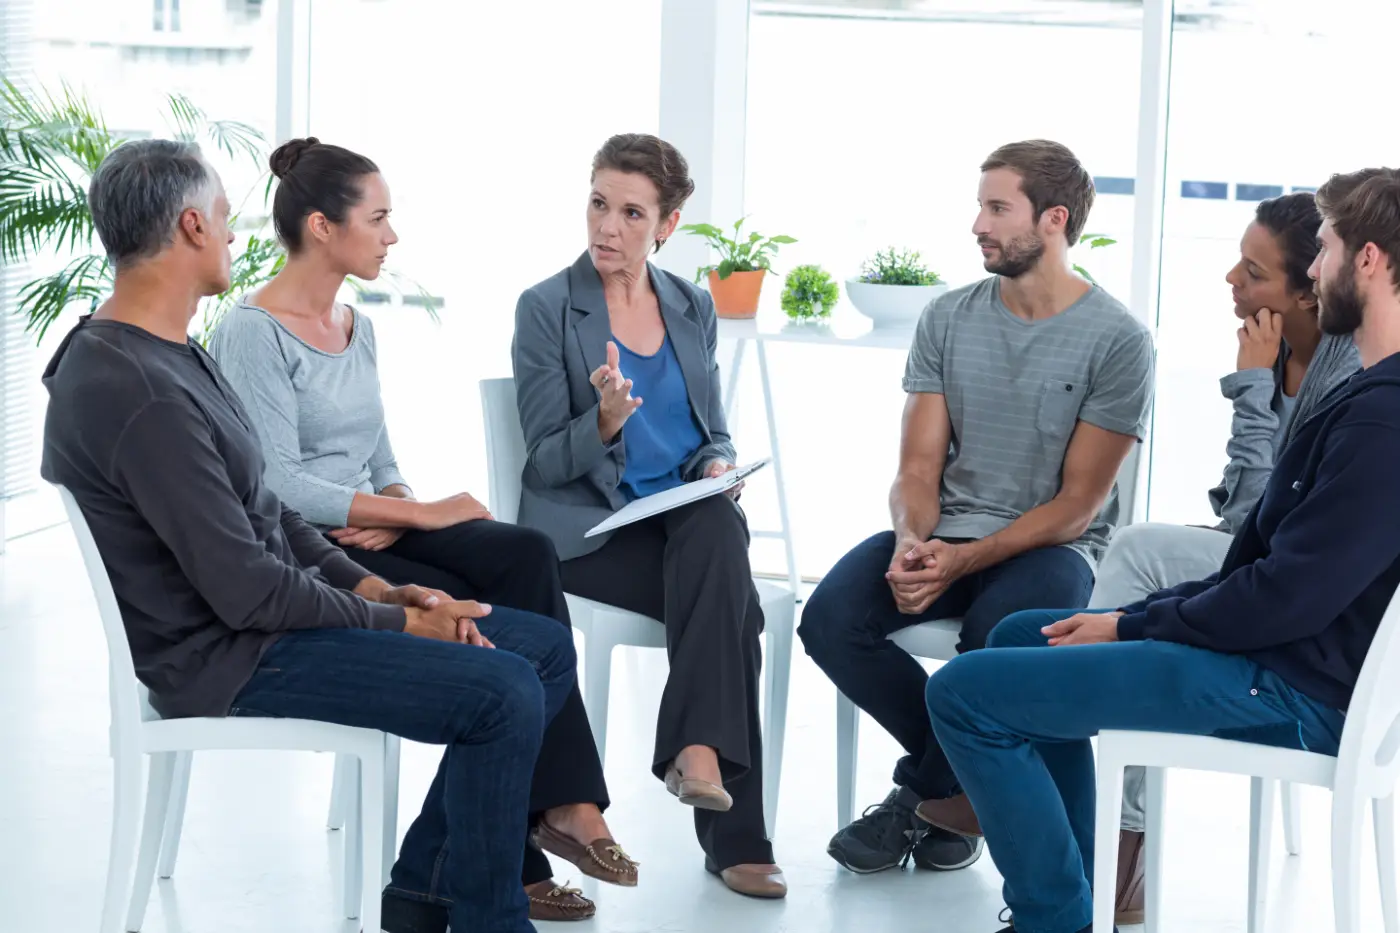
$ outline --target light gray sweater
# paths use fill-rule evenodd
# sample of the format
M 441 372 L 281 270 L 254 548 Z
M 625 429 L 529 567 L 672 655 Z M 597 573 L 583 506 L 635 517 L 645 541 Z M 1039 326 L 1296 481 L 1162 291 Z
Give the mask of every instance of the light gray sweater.
M 1258 499 L 1262 496 L 1275 463 L 1301 424 L 1326 407 L 1327 396 L 1360 369 L 1360 358 L 1351 337 L 1324 336 L 1308 368 L 1290 413 L 1281 402 L 1281 389 L 1287 353 L 1286 344 L 1273 369 L 1251 369 L 1230 373 L 1221 379 L 1222 394 L 1233 402 L 1234 411 L 1227 451 L 1229 459 L 1221 484 L 1208 492 L 1213 511 L 1221 520 L 1218 529 L 1236 535 Z
M 281 500 L 322 531 L 347 526 L 355 492 L 376 493 L 394 484 L 407 485 L 398 470 L 386 427 L 377 371 L 377 353 L 372 322 L 353 308 L 353 330 L 348 347 L 339 354 L 326 353 L 304 342 L 265 310 L 242 302 L 228 312 L 213 335 L 208 348 L 247 409 L 259 437 L 266 460 L 265 481 Z

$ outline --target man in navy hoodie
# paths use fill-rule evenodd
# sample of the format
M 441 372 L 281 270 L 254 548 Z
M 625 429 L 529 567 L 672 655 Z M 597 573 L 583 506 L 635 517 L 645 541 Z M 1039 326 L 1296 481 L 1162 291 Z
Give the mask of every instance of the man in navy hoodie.
M 992 632 L 987 650 L 959 656 L 932 677 L 925 692 L 932 725 L 976 814 L 945 801 L 925 801 L 917 812 L 931 824 L 968 835 L 983 834 L 1002 877 L 1015 933 L 1078 933 L 1091 927 L 1095 777 L 1090 738 L 1106 728 L 1217 736 L 1336 755 L 1350 698 L 1372 639 L 1400 580 L 1400 489 L 1393 476 L 1400 454 L 1400 170 L 1373 169 L 1333 178 L 1318 191 L 1320 253 L 1309 272 L 1320 298 L 1320 327 L 1329 334 L 1353 334 L 1365 368 L 1305 422 L 1279 458 L 1264 494 L 1233 542 L 1220 571 L 1203 581 L 1186 583 L 1112 612 L 1030 611 L 1009 616 Z

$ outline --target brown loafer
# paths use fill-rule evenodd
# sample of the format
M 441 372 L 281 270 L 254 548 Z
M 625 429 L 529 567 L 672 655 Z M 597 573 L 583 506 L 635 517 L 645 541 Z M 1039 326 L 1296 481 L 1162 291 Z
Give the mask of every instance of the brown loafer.
M 551 879 L 525 887 L 525 892 L 529 900 L 529 919 L 533 921 L 574 921 L 588 919 L 596 915 L 595 903 L 585 897 L 580 889 L 569 887 L 567 882 L 563 885 L 558 885 Z
M 1145 922 L 1145 849 L 1143 833 L 1121 829 L 1118 855 L 1115 909 L 1115 923 L 1122 925 L 1141 924 Z
M 915 814 L 928 823 L 944 830 L 968 837 L 982 837 L 980 825 L 972 805 L 964 793 L 950 798 L 924 800 L 916 807 Z
M 674 765 L 667 768 L 665 776 L 665 785 L 668 791 L 679 799 L 683 804 L 697 808 L 722 812 L 730 810 L 733 804 L 731 796 L 721 787 L 706 781 L 684 777 Z
M 631 859 L 612 838 L 601 838 L 587 845 L 583 845 L 552 827 L 542 819 L 535 830 L 535 842 L 542 850 L 573 863 L 585 876 L 614 885 L 633 887 L 637 886 L 639 863 Z
M 705 861 L 706 871 L 719 877 L 730 890 L 746 896 L 765 899 L 780 899 L 786 896 L 788 889 L 782 870 L 776 866 L 770 867 L 761 867 L 750 865 L 740 865 L 720 870 L 708 856 Z

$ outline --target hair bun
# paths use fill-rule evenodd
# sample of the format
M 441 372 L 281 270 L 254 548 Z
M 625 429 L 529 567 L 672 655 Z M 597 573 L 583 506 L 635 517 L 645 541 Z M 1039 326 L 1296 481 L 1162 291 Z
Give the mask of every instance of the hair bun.
M 292 170 L 305 152 L 310 148 L 320 145 L 320 141 L 315 137 L 289 139 L 274 150 L 269 159 L 269 167 L 273 175 L 278 178 L 282 178 Z

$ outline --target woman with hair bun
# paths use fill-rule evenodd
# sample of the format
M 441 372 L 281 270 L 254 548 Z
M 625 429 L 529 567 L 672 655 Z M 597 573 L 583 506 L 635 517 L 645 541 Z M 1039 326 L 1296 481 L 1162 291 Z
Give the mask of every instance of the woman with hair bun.
M 270 167 L 277 180 L 272 212 L 276 233 L 288 252 L 286 264 L 269 283 L 242 299 L 217 328 L 209 348 L 241 397 L 265 448 L 266 481 L 285 503 L 326 534 L 364 568 L 396 584 L 416 584 L 450 596 L 531 611 L 570 624 L 559 576 L 559 561 L 549 537 L 537 530 L 496 522 L 482 503 L 466 492 L 436 501 L 418 501 L 398 468 L 384 420 L 372 320 L 336 298 L 348 275 L 373 281 L 398 238 L 392 227 L 390 191 L 377 166 L 365 156 L 312 138 L 288 140 L 271 155 Z M 637 866 L 613 839 L 602 814 L 609 802 L 603 771 L 577 684 L 561 712 L 546 728 L 532 785 L 530 827 L 567 841 L 581 872 L 623 887 L 637 884 Z M 443 826 L 421 817 L 411 826 L 384 897 L 384 929 L 390 933 L 444 933 L 454 885 L 474 883 L 470 877 L 440 877 L 446 847 Z M 523 881 L 535 920 L 577 920 L 594 915 L 594 904 L 575 889 L 555 883 L 549 860 L 522 827 Z

